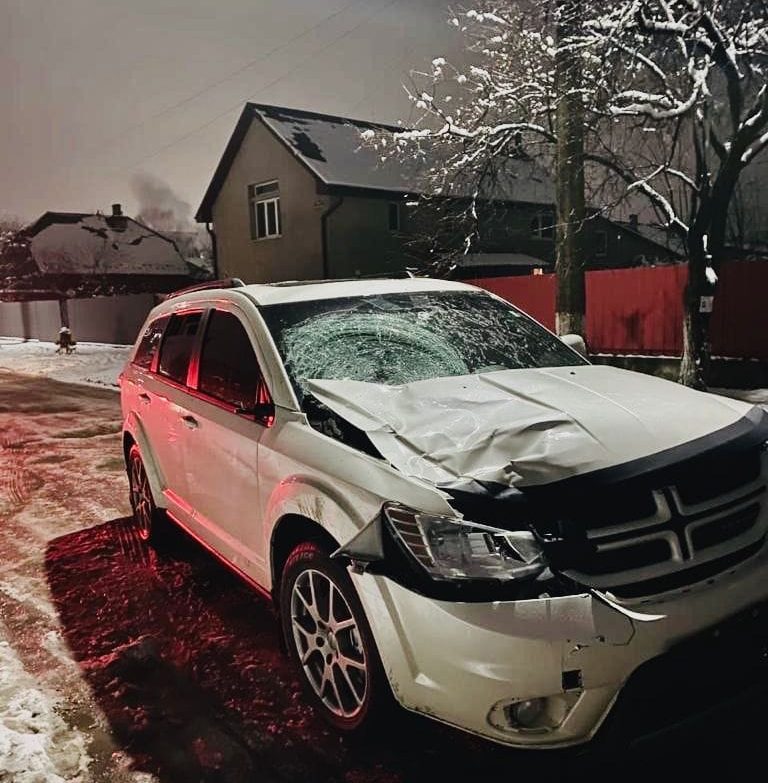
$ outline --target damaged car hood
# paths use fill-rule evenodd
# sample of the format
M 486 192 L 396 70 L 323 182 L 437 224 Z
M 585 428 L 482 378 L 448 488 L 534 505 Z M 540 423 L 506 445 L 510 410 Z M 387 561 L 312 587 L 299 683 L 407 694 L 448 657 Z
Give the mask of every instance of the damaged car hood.
M 586 366 L 508 370 L 471 375 L 431 379 L 395 386 L 348 380 L 310 380 L 307 385 L 315 397 L 344 419 L 366 433 L 381 455 L 403 473 L 441 486 L 466 479 L 521 487 L 544 484 L 649 456 L 715 433 L 741 420 L 753 409 L 749 404 L 700 392 L 655 377 L 605 366 Z

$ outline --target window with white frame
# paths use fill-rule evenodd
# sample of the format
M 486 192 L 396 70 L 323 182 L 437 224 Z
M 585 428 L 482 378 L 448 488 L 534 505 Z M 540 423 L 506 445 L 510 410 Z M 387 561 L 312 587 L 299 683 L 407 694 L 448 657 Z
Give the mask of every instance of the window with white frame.
M 531 233 L 534 235 L 544 239 L 555 239 L 555 217 L 553 212 L 544 212 L 535 215 L 531 222 Z
M 280 208 L 279 185 L 277 180 L 248 186 L 248 193 L 250 224 L 251 238 L 256 240 L 279 237 L 282 232 Z

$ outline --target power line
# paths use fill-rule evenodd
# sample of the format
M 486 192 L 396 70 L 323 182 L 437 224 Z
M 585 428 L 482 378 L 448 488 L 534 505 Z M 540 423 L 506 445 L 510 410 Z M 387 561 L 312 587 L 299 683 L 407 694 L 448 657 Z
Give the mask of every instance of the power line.
M 236 77 L 285 48 L 309 35 L 328 22 L 342 14 L 354 6 L 360 5 L 368 2 L 368 0 L 353 0 L 341 8 L 325 17 L 315 24 L 280 44 L 272 48 L 228 74 L 210 83 L 188 96 L 174 103 L 164 107 L 141 122 L 126 130 L 126 134 L 138 129 L 151 122 L 197 99 L 209 91 L 218 87 Z
M 370 0 L 352 0 L 338 10 L 324 17 L 316 23 L 285 41 L 275 46 L 241 66 L 174 103 L 167 105 L 143 120 L 126 128 L 109 139 L 110 143 L 119 142 L 156 120 L 192 102 L 209 91 L 220 86 L 291 45 L 308 36 L 333 19 L 343 14 L 353 7 L 367 3 Z
M 199 126 L 168 143 L 163 145 L 148 155 L 122 168 L 127 169 L 134 169 L 209 127 L 227 115 L 242 107 L 243 103 L 249 101 L 263 91 L 272 87 L 292 75 L 311 60 L 329 49 L 340 41 L 358 30 L 399 1 L 397 0 L 390 0 L 385 5 L 375 11 L 353 27 L 338 36 L 300 61 L 290 69 L 261 87 L 257 92 L 245 97 Z

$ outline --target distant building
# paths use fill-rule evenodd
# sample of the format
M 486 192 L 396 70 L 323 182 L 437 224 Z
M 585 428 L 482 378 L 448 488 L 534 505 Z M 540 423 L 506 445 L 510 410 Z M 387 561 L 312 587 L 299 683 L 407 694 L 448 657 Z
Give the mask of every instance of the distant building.
M 376 151 L 360 144 L 362 131 L 398 128 L 300 110 L 248 103 L 242 112 L 195 217 L 213 228 L 219 276 L 237 276 L 248 282 L 267 282 L 291 279 L 336 278 L 398 271 L 425 263 L 431 255 L 424 238 L 437 237 L 441 251 L 456 256 L 458 276 L 485 274 L 525 274 L 537 268 L 551 269 L 554 258 L 554 196 L 552 183 L 532 160 L 523 155 L 513 161 L 504 199 L 496 199 L 480 222 L 480 232 L 469 255 L 463 256 L 461 245 L 463 235 L 446 211 L 460 212 L 469 196 L 459 188 L 454 193 L 414 206 L 425 188 L 418 167 L 389 158 L 382 162 Z M 622 226 L 595 215 L 585 227 L 589 266 L 628 266 L 652 259 L 660 264 L 678 258 L 675 249 L 630 225 Z
M 190 282 L 190 269 L 173 241 L 124 215 L 119 204 L 115 204 L 111 215 L 84 213 L 47 212 L 16 235 L 13 242 L 6 247 L 0 257 L 3 281 L 0 292 L 3 299 L 30 299 L 69 298 L 112 294 L 169 292 Z
M 6 240 L 0 254 L 0 335 L 51 339 L 52 330 L 72 324 L 78 339 L 108 342 L 132 342 L 138 329 L 157 296 L 191 284 L 200 277 L 186 261 L 173 241 L 123 214 L 119 204 L 115 204 L 110 215 L 86 213 L 46 212 L 36 221 Z

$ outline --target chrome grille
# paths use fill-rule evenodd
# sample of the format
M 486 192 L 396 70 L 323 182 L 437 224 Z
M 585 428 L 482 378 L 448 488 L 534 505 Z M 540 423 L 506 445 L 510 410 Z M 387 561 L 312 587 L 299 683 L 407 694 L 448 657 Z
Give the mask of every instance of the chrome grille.
M 654 512 L 635 519 L 627 519 L 626 511 L 616 514 L 622 520 L 613 525 L 605 518 L 584 524 L 587 541 L 594 546 L 591 554 L 565 573 L 578 582 L 629 596 L 648 595 L 689 584 L 717 573 L 739 561 L 741 552 L 745 559 L 756 551 L 768 531 L 768 505 L 766 501 L 766 461 L 754 454 L 757 470 L 744 470 L 741 485 L 729 478 L 727 483 L 721 481 L 717 489 L 726 491 L 713 495 L 714 485 L 692 492 L 692 478 L 687 477 L 682 492 L 676 484 L 651 490 L 652 503 L 645 504 L 645 512 L 652 507 Z M 689 571 L 689 582 L 684 576 Z

